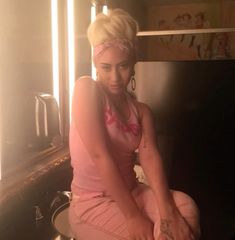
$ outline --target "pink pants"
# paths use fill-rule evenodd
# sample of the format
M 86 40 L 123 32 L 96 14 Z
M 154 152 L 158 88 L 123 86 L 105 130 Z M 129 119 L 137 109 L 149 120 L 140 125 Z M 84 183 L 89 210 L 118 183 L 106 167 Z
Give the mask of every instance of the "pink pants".
M 127 228 L 124 216 L 123 215 L 114 201 L 108 196 L 97 196 L 99 197 L 87 198 L 74 198 L 70 205 L 69 212 L 69 216 L 71 228 L 74 235 L 77 240 L 130 240 L 130 237 Z M 159 232 L 159 217 L 158 208 L 156 205 L 156 201 L 150 188 L 144 184 L 140 184 L 133 192 L 133 195 L 139 207 L 154 223 L 154 235 L 156 240 Z M 182 192 L 176 191 L 172 191 L 173 197 L 178 208 L 181 214 L 186 220 L 196 235 L 200 236 L 199 213 L 198 208 L 192 198 Z

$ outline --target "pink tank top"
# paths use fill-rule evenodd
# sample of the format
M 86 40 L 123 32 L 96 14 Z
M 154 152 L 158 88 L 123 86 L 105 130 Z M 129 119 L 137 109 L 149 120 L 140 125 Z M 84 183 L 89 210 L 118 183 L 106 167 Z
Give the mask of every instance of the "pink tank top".
M 124 122 L 121 120 L 115 112 L 106 94 L 105 94 L 104 120 L 112 143 L 114 154 L 114 158 L 124 181 L 130 190 L 136 186 L 137 182 L 135 173 L 133 168 L 134 164 L 135 151 L 138 147 L 141 137 L 141 130 L 140 119 L 134 100 L 131 96 L 127 95 L 127 97 L 130 113 L 129 119 Z M 71 189 L 74 194 L 79 195 L 90 193 L 94 195 L 99 194 L 104 195 L 108 193 L 101 179 L 101 177 L 98 171 L 95 163 L 89 154 L 81 139 L 73 121 L 72 121 L 70 129 L 70 144 L 71 164 L 73 168 L 73 178 L 71 186 Z

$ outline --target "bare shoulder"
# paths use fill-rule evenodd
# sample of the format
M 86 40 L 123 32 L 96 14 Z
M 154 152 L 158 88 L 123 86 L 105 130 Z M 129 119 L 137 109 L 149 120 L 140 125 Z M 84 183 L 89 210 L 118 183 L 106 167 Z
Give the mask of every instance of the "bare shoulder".
M 83 76 L 76 80 L 75 85 L 75 94 L 77 93 L 84 94 L 88 96 L 92 94 L 93 95 L 100 95 L 100 87 L 98 87 L 98 83 L 89 76 Z
M 142 120 L 147 117 L 150 118 L 152 118 L 153 114 L 151 109 L 150 108 L 147 104 L 141 102 L 137 102 L 137 105 L 138 109 L 141 119 Z
M 75 87 L 81 86 L 85 86 L 89 87 L 94 86 L 96 85 L 95 81 L 89 76 L 84 76 L 80 77 L 80 78 L 76 80 L 75 85 Z
M 82 103 L 87 105 L 91 104 L 93 105 L 102 104 L 103 102 L 103 95 L 101 91 L 100 90 L 99 84 L 95 81 L 89 76 L 83 76 L 76 80 L 74 90 L 74 101 L 75 103 L 82 102 Z

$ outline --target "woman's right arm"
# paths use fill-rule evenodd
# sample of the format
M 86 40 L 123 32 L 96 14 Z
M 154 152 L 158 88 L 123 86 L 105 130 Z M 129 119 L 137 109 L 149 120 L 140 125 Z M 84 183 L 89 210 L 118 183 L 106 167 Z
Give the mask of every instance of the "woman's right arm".
M 152 240 L 150 232 L 150 224 L 148 220 L 144 218 L 131 194 L 127 188 L 113 159 L 109 137 L 105 125 L 104 120 L 102 94 L 96 83 L 92 79 L 85 77 L 78 80 L 75 85 L 72 107 L 72 117 L 78 132 L 91 157 L 97 166 L 97 171 L 99 171 L 104 184 L 108 191 L 116 202 L 128 223 L 130 232 L 134 231 L 136 233 L 130 233 L 134 235 L 140 230 L 146 233 L 137 233 L 138 236 L 143 235 L 150 235 L 146 239 Z M 138 223 L 143 226 L 132 226 Z M 135 236 L 133 239 L 137 239 Z

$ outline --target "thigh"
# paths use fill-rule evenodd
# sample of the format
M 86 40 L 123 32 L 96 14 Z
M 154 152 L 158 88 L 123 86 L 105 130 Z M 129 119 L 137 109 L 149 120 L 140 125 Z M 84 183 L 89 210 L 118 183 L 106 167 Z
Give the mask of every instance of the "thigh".
M 199 211 L 198 208 L 194 200 L 188 195 L 182 192 L 178 191 L 171 190 L 172 195 L 176 205 L 179 211 L 184 218 L 188 223 L 196 235 L 199 236 L 200 234 Z M 158 231 L 159 227 L 160 217 L 156 199 L 150 187 L 143 184 L 142 184 L 135 190 L 134 195 L 136 200 L 139 206 L 146 215 L 154 222 L 156 231 Z
M 133 192 L 133 197 L 134 197 L 136 201 L 138 206 L 143 213 L 154 223 L 160 222 L 159 221 L 159 212 L 156 200 L 153 193 L 151 189 L 148 185 L 144 184 L 139 184 L 139 185 Z
M 98 197 L 82 201 L 73 200 L 70 205 L 70 210 L 69 212 L 71 228 L 77 238 L 83 240 L 89 239 L 116 240 L 130 240 L 125 219 L 117 205 L 110 197 Z M 156 234 L 159 230 L 160 217 L 156 199 L 150 187 L 144 184 L 140 184 L 133 192 L 133 196 L 142 212 L 154 223 Z M 189 224 L 194 232 L 198 235 L 200 234 L 199 217 L 199 212 L 196 204 L 192 198 L 186 194 L 182 192 L 171 190 L 174 200 L 181 214 Z
M 71 228 L 74 235 L 80 240 L 94 239 L 111 240 L 130 240 L 128 231 L 126 225 L 125 219 L 123 215 L 114 201 L 108 197 L 99 197 L 95 198 L 82 201 L 72 200 L 69 211 L 69 216 Z
M 172 191 L 173 196 L 177 207 L 178 207 L 179 211 L 184 218 L 187 222 L 191 228 L 198 240 L 201 233 L 200 228 L 200 216 L 198 207 L 194 200 L 188 195 L 183 192 L 177 191 Z

